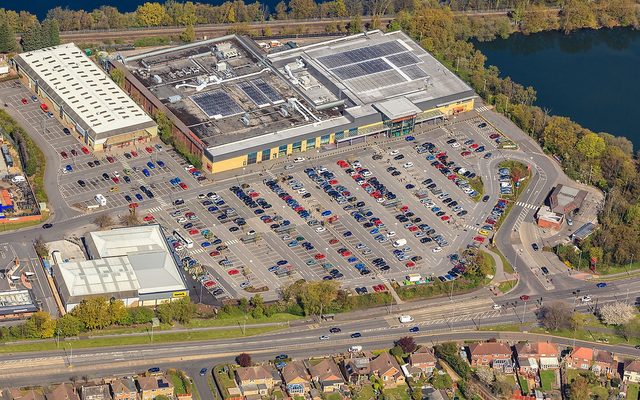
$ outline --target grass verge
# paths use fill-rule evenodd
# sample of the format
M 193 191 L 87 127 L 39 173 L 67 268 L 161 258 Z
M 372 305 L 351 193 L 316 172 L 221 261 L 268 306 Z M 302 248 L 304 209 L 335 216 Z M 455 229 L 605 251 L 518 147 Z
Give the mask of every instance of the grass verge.
M 506 273 L 512 274 L 515 272 L 512 265 L 509 262 L 506 258 L 499 250 L 497 247 L 496 247 L 491 250 L 492 251 L 498 255 L 502 261 L 503 267 L 503 271 Z
M 478 194 L 470 199 L 478 203 L 484 194 L 484 185 L 480 176 L 477 176 L 470 180 L 469 179 L 469 184 L 471 188 L 475 190 Z
M 154 343 L 169 343 L 208 340 L 216 340 L 234 338 L 243 336 L 241 328 L 231 328 L 231 329 L 208 331 L 182 332 L 171 333 L 154 336 Z M 145 335 L 143 336 L 131 336 L 99 337 L 95 338 L 78 340 L 73 342 L 73 348 L 90 348 L 120 346 L 150 344 L 150 336 Z M 47 342 L 13 343 L 0 346 L 0 353 L 43 351 L 57 350 L 55 341 L 45 341 Z M 282 328 L 273 326 L 246 328 L 246 336 L 250 336 L 273 332 Z M 65 344 L 61 342 L 61 347 Z
M 194 328 L 217 327 L 237 325 L 246 323 L 244 316 L 240 316 L 226 317 L 222 316 L 214 319 L 194 319 L 183 326 L 186 328 Z M 277 323 L 287 322 L 304 318 L 303 317 L 285 313 L 276 313 L 269 317 L 254 318 L 250 315 L 247 315 L 246 324 Z
M 506 293 L 510 290 L 517 284 L 517 280 L 507 280 L 509 281 L 504 281 L 499 283 L 498 286 L 498 288 L 502 293 Z

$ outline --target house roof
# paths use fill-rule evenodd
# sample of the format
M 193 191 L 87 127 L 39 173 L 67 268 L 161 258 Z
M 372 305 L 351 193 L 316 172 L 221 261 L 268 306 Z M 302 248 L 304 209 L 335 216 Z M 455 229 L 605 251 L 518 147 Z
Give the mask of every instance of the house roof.
M 596 350 L 594 353 L 594 361 L 599 362 L 612 364 L 615 362 L 613 358 L 613 356 L 610 352 L 601 350 Z
M 532 355 L 549 357 L 550 356 L 558 356 L 559 352 L 557 344 L 553 343 L 545 342 L 520 342 L 515 345 L 516 351 L 519 356 L 524 355 Z
M 631 372 L 640 373 L 640 360 L 635 359 L 637 360 L 633 360 L 626 363 L 624 369 L 625 372 Z
M 126 377 L 119 379 L 115 380 L 110 383 L 111 389 L 114 394 L 138 393 L 136 388 L 135 383 L 132 377 Z
M 469 345 L 469 349 L 472 356 L 495 355 L 511 355 L 511 349 L 506 345 L 502 343 L 494 342 L 482 342 L 480 343 L 474 343 Z
M 108 385 L 104 384 L 105 385 L 100 385 L 82 386 L 81 391 L 82 397 L 83 399 L 89 396 L 94 399 L 99 398 L 106 400 L 110 400 L 111 397 Z
M 158 377 L 154 376 L 152 377 L 139 377 L 137 380 L 141 391 L 150 390 L 156 390 L 162 388 L 173 388 L 173 384 L 164 377 Z
M 413 365 L 419 363 L 435 363 L 436 359 L 432 352 L 426 347 L 421 347 L 412 354 L 410 356 L 410 363 Z
M 60 384 L 52 387 L 46 394 L 46 400 L 80 400 L 72 385 L 65 383 Z
M 384 352 L 370 362 L 370 368 L 372 372 L 376 372 L 380 375 L 382 375 L 393 369 L 400 373 L 401 370 L 399 364 L 393 356 L 387 352 Z
M 552 211 L 565 214 L 570 212 L 575 209 L 580 208 L 586 197 L 587 193 L 586 191 L 581 190 L 560 184 L 558 184 L 552 192 L 549 199 Z
M 271 379 L 272 377 L 271 373 L 263 366 L 259 365 L 260 366 L 243 367 L 236 369 L 236 374 L 238 378 L 241 382 L 248 381 L 262 380 Z
M 366 357 L 358 357 L 360 358 L 349 359 L 344 361 L 345 371 L 346 369 L 347 374 L 352 375 L 352 374 L 367 375 L 370 373 L 370 359 Z
M 285 382 L 288 383 L 298 378 L 309 382 L 309 375 L 306 368 L 301 361 L 292 361 L 285 366 L 282 370 L 282 375 Z
M 584 347 L 576 347 L 571 351 L 570 356 L 572 358 L 576 359 L 576 358 L 589 360 L 593 360 L 594 353 L 593 349 Z
M 23 390 L 17 388 L 13 388 L 9 390 L 11 398 L 14 400 L 45 400 L 45 396 L 40 392 L 33 389 Z
M 316 378 L 319 382 L 326 381 L 344 381 L 344 380 L 336 363 L 332 360 L 327 358 L 323 360 L 319 363 L 309 369 L 312 377 Z

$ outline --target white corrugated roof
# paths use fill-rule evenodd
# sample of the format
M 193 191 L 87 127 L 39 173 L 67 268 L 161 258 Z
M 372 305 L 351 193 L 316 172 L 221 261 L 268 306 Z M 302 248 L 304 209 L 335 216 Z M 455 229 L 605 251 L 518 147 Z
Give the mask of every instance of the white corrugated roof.
M 60 270 L 70 295 L 73 296 L 82 296 L 97 295 L 127 291 L 137 291 L 140 287 L 137 277 L 127 257 L 112 257 L 102 259 L 82 261 L 78 262 L 68 262 L 60 264 Z
M 131 126 L 153 122 L 149 116 L 115 83 L 73 43 L 67 43 L 61 45 L 23 53 L 17 56 L 26 62 L 35 72 L 41 80 L 54 90 L 57 95 L 66 103 L 65 107 L 71 108 L 83 121 L 89 127 L 98 134 Z

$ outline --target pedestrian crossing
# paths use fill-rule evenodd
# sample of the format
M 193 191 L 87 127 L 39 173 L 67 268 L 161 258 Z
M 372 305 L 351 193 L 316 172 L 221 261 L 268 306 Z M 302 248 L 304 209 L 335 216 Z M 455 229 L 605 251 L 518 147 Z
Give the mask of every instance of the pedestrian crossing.
M 153 207 L 146 210 L 147 213 L 152 213 L 161 211 L 164 208 L 160 206 L 157 207 Z
M 474 109 L 479 113 L 489 111 L 491 108 L 485 105 L 481 106 Z
M 199 248 L 190 250 L 189 252 L 191 255 L 195 255 L 200 254 L 206 252 L 206 249 L 202 247 Z
M 240 240 L 238 239 L 234 239 L 230 240 L 224 243 L 227 245 L 227 246 L 240 243 Z
M 497 317 L 501 315 L 501 310 L 493 310 L 472 314 L 454 315 L 444 318 L 431 319 L 415 323 L 415 325 L 422 326 L 426 326 L 443 324 L 461 321 L 465 321 L 474 320 L 476 321 L 484 319 L 488 319 Z
M 518 206 L 522 207 L 526 209 L 531 209 L 531 210 L 539 208 L 538 207 L 538 206 L 522 202 L 516 202 L 515 204 Z

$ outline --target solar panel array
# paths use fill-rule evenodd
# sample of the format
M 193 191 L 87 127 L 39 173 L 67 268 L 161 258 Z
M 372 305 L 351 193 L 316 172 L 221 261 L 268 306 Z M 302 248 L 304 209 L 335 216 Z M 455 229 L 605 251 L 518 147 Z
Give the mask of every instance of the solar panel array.
M 358 86 L 370 85 L 369 89 L 384 86 L 383 81 L 391 85 L 395 82 L 400 83 L 425 78 L 429 75 L 419 66 L 423 61 L 397 41 L 391 41 L 329 55 L 319 57 L 316 59 L 327 68 L 340 80 L 348 81 L 352 84 Z M 402 71 L 404 75 L 398 72 Z
M 279 93 L 270 85 L 262 79 L 256 79 L 254 80 L 240 83 L 238 86 L 258 107 L 263 107 L 268 105 L 271 103 L 275 104 L 283 101 L 283 100 Z
M 191 96 L 191 98 L 202 110 L 210 118 L 219 117 L 226 117 L 243 113 L 243 109 L 236 103 L 234 99 L 229 96 L 229 94 L 220 89 L 217 89 L 212 91 Z

